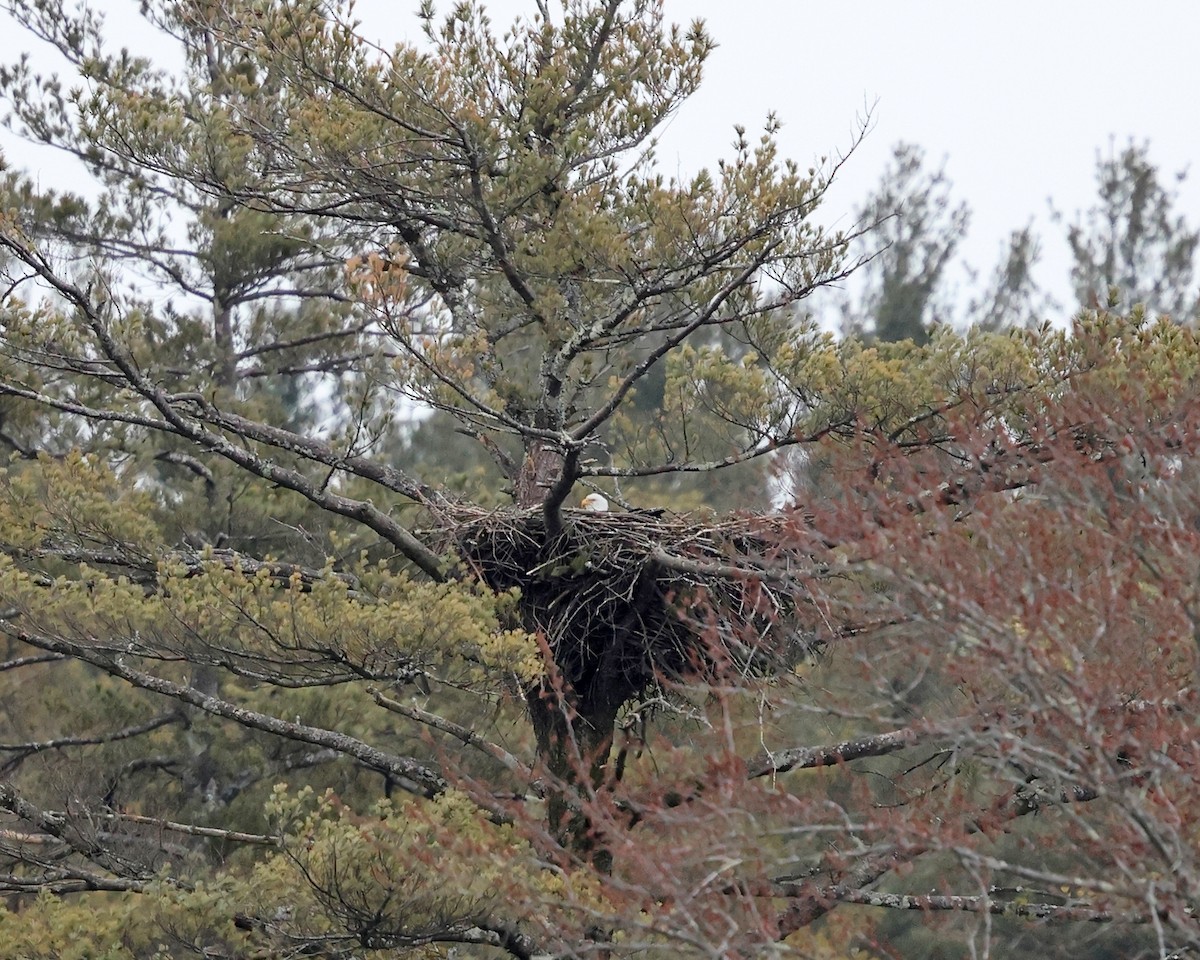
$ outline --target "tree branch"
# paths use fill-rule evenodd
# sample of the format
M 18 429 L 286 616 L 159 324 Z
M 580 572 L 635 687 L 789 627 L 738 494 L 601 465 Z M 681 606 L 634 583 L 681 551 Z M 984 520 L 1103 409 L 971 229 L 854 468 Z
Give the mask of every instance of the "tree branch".
M 1075 922 L 1143 924 L 1151 922 L 1151 914 L 1139 911 L 1115 911 L 1090 905 L 1066 905 L 995 898 L 989 896 L 923 895 L 888 893 L 849 888 L 843 885 L 821 888 L 800 884 L 801 890 L 790 893 L 785 890 L 787 886 L 774 892 L 776 896 L 795 896 L 812 897 L 820 900 L 902 910 L 941 911 L 955 911 L 1035 919 L 1053 922 Z
M 385 752 L 349 735 L 300 723 L 289 722 L 239 706 L 186 685 L 175 683 L 128 666 L 121 657 L 111 657 L 83 644 L 72 643 L 60 638 L 34 635 L 22 632 L 17 638 L 36 647 L 75 657 L 133 685 L 188 704 L 210 714 L 232 720 L 240 725 L 292 740 L 331 748 L 393 778 L 406 789 L 425 797 L 434 797 L 446 789 L 447 783 L 441 776 L 414 760 Z
M 8 783 L 0 781 L 0 808 L 7 810 L 38 829 L 41 833 L 49 835 L 64 843 L 69 849 L 117 876 L 147 882 L 153 875 L 153 870 L 118 856 L 94 839 L 83 834 L 70 818 L 43 811 L 22 796 Z
M 809 769 L 826 766 L 832 766 L 860 758 L 889 754 L 913 745 L 941 731 L 908 727 L 888 732 L 825 745 L 794 748 L 778 752 L 770 752 L 752 761 L 747 771 L 747 778 L 751 779 L 790 771 L 796 769 Z
M 7 772 L 32 754 L 78 746 L 87 746 L 115 742 L 139 736 L 172 723 L 184 722 L 184 716 L 181 711 L 175 710 L 160 715 L 144 722 L 107 733 L 88 736 L 65 737 L 40 741 L 30 741 L 22 743 L 0 743 L 0 752 L 19 754 L 4 763 L 0 770 Z
M 409 706 L 387 697 L 377 690 L 370 688 L 369 693 L 377 704 L 388 710 L 450 735 L 465 744 L 474 747 L 493 759 L 497 760 L 511 771 L 531 781 L 535 778 L 530 767 L 515 756 L 498 745 L 487 740 L 468 728 L 455 723 L 440 716 L 413 706 Z
M 280 466 L 206 428 L 183 413 L 175 406 L 180 401 L 149 380 L 138 368 L 130 354 L 115 340 L 84 290 L 60 277 L 47 261 L 6 234 L 0 232 L 0 248 L 8 249 L 76 307 L 104 355 L 111 361 L 130 388 L 154 406 L 162 416 L 162 422 L 132 414 L 114 417 L 176 434 L 222 456 L 251 473 L 296 492 L 328 511 L 357 520 L 389 541 L 433 579 L 441 581 L 447 577 L 442 560 L 411 533 L 367 500 L 359 500 L 330 492 L 327 484 L 314 482 L 295 469 Z M 246 439 L 258 440 L 313 461 L 361 475 L 423 502 L 428 500 L 423 487 L 394 469 L 362 457 L 345 456 L 312 438 L 229 414 L 223 414 L 202 397 L 187 394 L 186 399 L 194 403 L 210 421 Z

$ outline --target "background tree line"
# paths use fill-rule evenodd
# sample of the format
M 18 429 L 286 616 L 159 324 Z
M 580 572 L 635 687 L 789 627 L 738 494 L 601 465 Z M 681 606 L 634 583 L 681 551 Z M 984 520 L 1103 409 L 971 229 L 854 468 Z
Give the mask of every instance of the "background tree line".
M 1178 185 L 1186 179 L 1186 171 L 1167 175 L 1153 163 L 1150 144 L 1131 141 L 1119 149 L 1113 141 L 1097 154 L 1094 178 L 1096 191 L 1094 205 L 1070 216 L 1052 207 L 1053 221 L 1065 228 L 1073 302 L 1059 305 L 1034 279 L 1044 246 L 1032 225 L 1013 231 L 992 274 L 965 291 L 952 270 L 972 217 L 969 202 L 956 199 L 944 164 L 932 170 L 921 147 L 898 143 L 878 187 L 859 209 L 859 220 L 880 225 L 858 241 L 859 252 L 876 256 L 859 274 L 857 288 L 826 307 L 845 330 L 889 340 L 927 341 L 931 327 L 940 323 L 998 329 L 1014 325 L 1034 326 L 1053 317 L 1108 304 L 1113 293 L 1126 305 L 1142 304 L 1149 312 L 1168 315 L 1180 323 L 1195 323 L 1200 309 L 1200 285 L 1195 272 L 1200 231 L 1179 208 Z

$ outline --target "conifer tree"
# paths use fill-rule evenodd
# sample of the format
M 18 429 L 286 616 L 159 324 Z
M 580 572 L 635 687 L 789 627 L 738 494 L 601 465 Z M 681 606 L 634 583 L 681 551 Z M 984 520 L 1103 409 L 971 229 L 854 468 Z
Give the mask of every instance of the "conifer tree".
M 16 64 L 0 76 L 14 126 L 77 157 L 100 186 L 69 196 L 16 173 L 4 180 L 0 236 L 5 262 L 0 381 L 11 460 L 0 477 L 1 890 L 0 941 L 20 957 L 328 957 L 849 955 L 873 927 L 837 922 L 846 903 L 917 918 L 916 932 L 960 942 L 974 932 L 936 916 L 1103 928 L 1107 944 L 1195 946 L 1196 745 L 1189 732 L 1196 609 L 1194 463 L 1200 347 L 1185 327 L 1093 310 L 1067 330 L 933 331 L 925 344 L 837 340 L 796 317 L 799 303 L 849 270 L 846 238 L 815 219 L 834 167 L 804 170 L 779 155 L 774 117 L 756 137 L 738 127 L 730 155 L 682 182 L 659 171 L 653 136 L 696 88 L 713 43 L 701 23 L 671 27 L 654 0 L 564 0 L 497 31 L 477 4 L 422 10 L 426 41 L 383 51 L 361 39 L 345 8 L 312 0 L 147 2 L 145 16 L 183 52 L 181 73 L 111 47 L 95 15 L 54 0 L 13 0 L 12 16 L 67 57 L 70 82 Z M 784 451 L 823 465 L 801 501 L 757 513 L 692 511 L 666 497 L 676 476 L 789 477 Z M 474 480 L 440 446 L 448 433 L 485 451 L 495 468 Z M 587 490 L 604 494 L 605 513 L 574 507 Z M 433 414 L 413 433 L 401 425 L 417 406 Z
M 1186 216 L 1178 211 L 1178 192 L 1170 187 L 1149 157 L 1149 145 L 1131 142 L 1119 152 L 1110 144 L 1108 155 L 1096 154 L 1096 203 L 1067 226 L 1067 238 L 1073 258 L 1071 280 L 1078 302 L 1083 308 L 1108 303 L 1111 295 L 1129 305 L 1138 304 L 1186 323 L 1200 317 L 1200 284 L 1196 272 L 1200 229 L 1189 224 Z M 1178 183 L 1186 179 L 1186 171 L 1175 176 Z

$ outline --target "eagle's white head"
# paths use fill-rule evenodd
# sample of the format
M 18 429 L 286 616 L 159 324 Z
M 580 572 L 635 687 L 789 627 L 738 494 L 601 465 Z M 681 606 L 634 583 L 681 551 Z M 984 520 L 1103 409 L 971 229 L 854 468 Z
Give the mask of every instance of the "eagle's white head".
M 581 500 L 580 505 L 584 510 L 592 512 L 607 512 L 609 508 L 609 502 L 604 496 L 596 492 L 591 492 Z

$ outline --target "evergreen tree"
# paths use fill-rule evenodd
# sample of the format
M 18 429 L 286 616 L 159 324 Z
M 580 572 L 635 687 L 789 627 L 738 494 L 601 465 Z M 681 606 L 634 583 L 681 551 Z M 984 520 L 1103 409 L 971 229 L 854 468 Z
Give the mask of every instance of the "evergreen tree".
M 1045 321 L 1054 307 L 1052 300 L 1043 292 L 1033 276 L 1034 270 L 1041 258 L 1041 243 L 1031 224 L 1011 233 L 998 264 L 988 285 L 968 305 L 967 314 L 972 324 L 990 330 L 1000 330 L 1012 326 L 1034 327 Z
M 933 325 L 950 321 L 951 305 L 945 286 L 946 273 L 969 226 L 970 212 L 966 203 L 954 202 L 944 165 L 931 173 L 926 169 L 924 152 L 914 144 L 898 143 L 874 193 L 859 210 L 859 222 L 871 226 L 856 242 L 865 264 L 855 282 L 862 288 L 855 301 L 843 305 L 843 329 L 869 335 L 883 342 L 910 339 L 919 345 L 927 342 Z
M 17 126 L 76 155 L 100 180 L 97 198 L 52 193 L 16 174 L 3 183 L 0 394 L 11 406 L 14 457 L 0 476 L 0 890 L 0 943 L 18 957 L 536 957 L 852 955 L 857 924 L 838 926 L 844 903 L 920 917 L 920 930 L 963 943 L 947 916 L 1102 927 L 1106 943 L 1195 946 L 1199 756 L 1192 732 L 1197 525 L 1192 514 L 1200 346 L 1187 328 L 1089 311 L 1070 330 L 932 331 L 924 343 L 834 338 L 794 318 L 806 296 L 845 275 L 847 239 L 816 224 L 830 171 L 801 169 L 778 154 L 774 118 L 755 139 L 738 128 L 730 156 L 683 182 L 658 171 L 652 138 L 697 87 L 712 41 L 701 25 L 669 27 L 653 0 L 563 0 L 497 33 L 477 4 L 422 11 L 428 43 L 381 50 L 359 38 L 347 9 L 315 0 L 149 1 L 143 11 L 186 55 L 180 77 L 108 46 L 97 18 L 56 0 L 13 0 L 11 15 L 68 57 L 71 82 L 16 66 L 0 77 Z M 824 496 L 766 513 L 681 511 L 687 477 L 786 471 L 788 450 L 822 463 Z M 935 189 L 899 285 L 937 280 L 958 221 Z M 476 443 L 494 466 L 479 475 L 451 441 Z M 606 494 L 607 513 L 572 507 L 585 490 Z M 397 427 L 416 404 L 434 412 L 413 432 Z
M 1096 169 L 1097 203 L 1068 226 L 1067 237 L 1073 259 L 1071 279 L 1079 304 L 1085 308 L 1108 302 L 1112 290 L 1124 304 L 1140 304 L 1154 312 L 1166 314 L 1183 323 L 1200 317 L 1200 288 L 1196 276 L 1197 249 L 1200 244 L 1200 228 L 1192 227 L 1185 216 L 1177 211 L 1178 193 L 1165 183 L 1159 170 L 1150 159 L 1148 145 L 1130 143 L 1118 153 L 1111 145 L 1107 156 L 1097 154 Z M 1181 183 L 1187 174 L 1179 173 L 1175 179 Z

